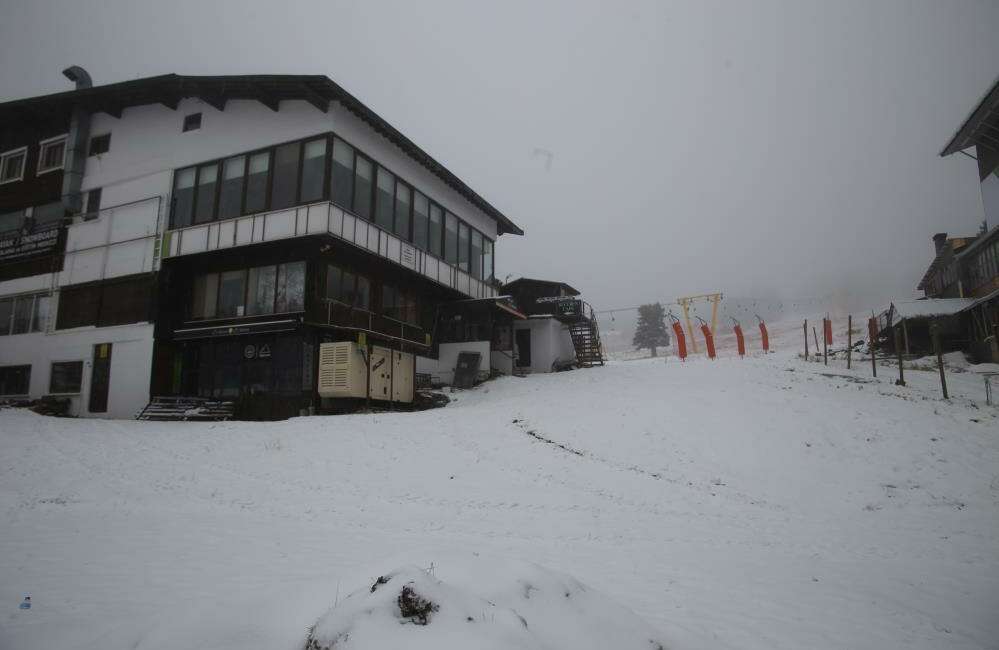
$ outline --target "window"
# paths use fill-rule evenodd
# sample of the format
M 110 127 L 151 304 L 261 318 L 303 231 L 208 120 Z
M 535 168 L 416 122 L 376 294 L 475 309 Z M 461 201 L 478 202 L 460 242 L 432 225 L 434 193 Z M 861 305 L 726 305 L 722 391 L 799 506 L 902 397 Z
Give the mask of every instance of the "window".
M 200 129 L 201 123 L 202 113 L 189 114 L 184 117 L 182 131 L 186 132 Z
M 249 269 L 248 280 L 247 315 L 256 315 L 273 313 L 275 299 L 277 266 L 258 267 Z
M 352 147 L 336 137 L 333 146 L 333 162 L 331 170 L 331 193 L 333 202 L 347 209 L 351 209 L 351 201 L 353 193 L 354 179 L 354 151 Z
M 43 294 L 36 294 L 34 301 L 31 329 L 32 332 L 42 332 L 46 331 L 48 326 L 50 313 L 50 296 Z
M 55 202 L 32 208 L 32 218 L 36 229 L 44 229 L 48 227 L 59 225 L 66 214 L 66 210 L 61 201 Z
M 444 239 L 444 245 L 445 261 L 451 264 L 457 264 L 458 260 L 458 220 L 456 216 L 447 211 L 446 216 L 446 224 Z
M 429 244 L 428 248 L 429 252 L 438 257 L 442 257 L 443 225 L 443 210 L 439 205 L 431 203 L 430 207 L 429 230 Z
M 297 200 L 299 169 L 299 162 L 301 146 L 300 142 L 295 142 L 280 146 L 275 149 L 274 176 L 272 184 L 271 209 L 280 209 L 294 205 Z
M 14 308 L 14 298 L 8 298 L 4 299 L 0 299 L 0 336 L 10 335 L 11 324 Z
M 278 271 L 276 309 L 277 314 L 304 310 L 305 278 L 306 265 L 304 261 L 279 265 Z
M 327 268 L 326 297 L 331 300 L 335 300 L 353 307 L 366 310 L 370 309 L 370 283 L 367 278 L 350 272 L 330 264 Z
M 254 213 L 267 209 L 267 199 L 270 158 L 270 152 L 261 152 L 250 156 L 246 181 L 245 213 Z
M 326 172 L 326 153 L 327 143 L 326 138 L 305 142 L 302 171 L 300 202 L 314 202 L 322 199 L 325 194 L 324 187 Z
M 214 219 L 215 213 L 216 190 L 218 185 L 218 165 L 214 163 L 201 166 L 198 171 L 197 189 L 196 193 L 194 223 L 204 223 Z
M 371 220 L 371 211 L 373 171 L 373 165 L 370 160 L 358 154 L 355 158 L 355 179 L 353 202 L 353 212 L 365 219 Z
M 21 365 L 19 366 L 10 366 L 0 367 L 0 395 L 7 396 L 12 396 L 29 395 L 31 365 Z
M 91 137 L 89 145 L 89 156 L 100 155 L 109 152 L 111 133 L 104 134 Z
M 469 238 L 470 240 L 469 226 L 463 222 L 459 222 L 458 251 L 458 267 L 463 271 L 469 272 Z
M 399 293 L 395 286 L 387 284 L 383 284 L 382 288 L 381 303 L 381 310 L 384 315 L 398 320 L 400 318 L 399 309 Z
M 95 188 L 88 191 L 85 211 L 87 219 L 97 218 L 99 215 L 101 204 L 102 192 L 102 188 Z
M 149 277 L 138 276 L 124 280 L 118 279 L 105 281 L 101 286 L 100 309 L 96 323 L 97 327 L 103 327 L 150 321 L 151 291 L 152 285 Z
M 413 212 L 413 242 L 417 248 L 425 251 L 428 247 L 428 229 L 429 207 L 429 201 L 426 196 L 416 190 L 414 193 Z
M 40 152 L 37 173 L 42 174 L 51 171 L 62 169 L 64 166 L 66 147 L 66 135 L 40 142 Z
M 63 362 L 55 362 L 51 364 L 51 370 L 49 392 L 55 394 L 78 394 L 81 390 L 83 371 L 83 361 L 67 361 Z
M 24 219 L 24 210 L 18 210 L 5 213 L 0 213 L 0 233 L 12 231 L 20 229 L 23 225 Z
M 184 227 L 191 224 L 194 204 L 194 190 L 196 174 L 196 168 L 192 167 L 179 170 L 175 173 L 173 196 L 173 210 L 172 223 L 175 228 Z
M 218 215 L 220 219 L 226 219 L 238 216 L 242 213 L 242 197 L 244 185 L 244 178 L 246 159 L 245 155 L 226 159 L 223 164 L 223 176 L 220 189 Z
M 23 179 L 26 160 L 27 148 L 23 147 L 0 154 L 0 184 L 5 183 L 19 181 Z
M 214 318 L 216 314 L 216 307 L 218 296 L 218 285 L 219 275 L 214 273 L 196 277 L 194 281 L 193 292 L 192 319 L 207 319 Z
M 217 315 L 222 318 L 243 316 L 245 312 L 244 298 L 245 270 L 222 272 L 219 281 Z
M 393 230 L 394 219 L 393 212 L 395 179 L 393 175 L 384 168 L 379 167 L 377 171 L 377 189 L 375 197 L 375 223 L 384 229 L 390 232 Z
M 0 336 L 22 334 L 32 332 L 42 332 L 46 330 L 48 324 L 49 310 L 49 296 L 45 294 L 29 294 L 0 300 Z
M 471 230 L 470 259 L 469 265 L 471 276 L 477 279 L 482 279 L 482 255 L 483 237 L 477 230 Z
M 396 183 L 395 219 L 393 232 L 398 236 L 405 240 L 410 240 L 410 211 L 412 191 L 409 187 L 401 183 Z
M 487 238 L 483 238 L 483 278 L 488 282 L 492 282 L 494 278 L 493 242 Z

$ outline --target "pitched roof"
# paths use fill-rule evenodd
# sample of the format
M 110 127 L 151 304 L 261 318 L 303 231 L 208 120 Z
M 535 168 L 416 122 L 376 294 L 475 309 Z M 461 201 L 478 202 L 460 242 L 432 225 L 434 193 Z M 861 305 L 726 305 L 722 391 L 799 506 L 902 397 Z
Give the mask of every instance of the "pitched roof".
M 993 151 L 999 151 L 999 79 L 991 88 L 980 101 L 949 142 L 940 153 L 941 156 L 946 156 L 976 145 L 981 145 Z
M 490 217 L 497 221 L 499 234 L 508 233 L 522 235 L 524 231 L 445 167 L 354 96 L 324 75 L 249 75 L 227 76 L 187 76 L 168 74 L 0 103 L 0 123 L 29 122 L 40 119 L 64 119 L 67 123 L 72 109 L 77 104 L 92 112 L 102 111 L 119 118 L 123 109 L 132 106 L 161 103 L 174 109 L 182 98 L 196 97 L 221 110 L 228 100 L 253 99 L 278 112 L 281 100 L 303 100 L 326 112 L 330 101 L 338 102 L 434 174 Z
M 928 299 L 898 302 L 893 302 L 891 306 L 895 315 L 900 318 L 913 319 L 930 318 L 928 317 L 953 315 L 972 305 L 973 300 L 966 298 L 949 298 L 945 299 Z
M 513 287 L 531 284 L 557 286 L 563 288 L 572 296 L 580 295 L 581 292 L 564 282 L 558 281 L 552 281 L 522 277 L 505 284 L 503 287 L 504 293 Z

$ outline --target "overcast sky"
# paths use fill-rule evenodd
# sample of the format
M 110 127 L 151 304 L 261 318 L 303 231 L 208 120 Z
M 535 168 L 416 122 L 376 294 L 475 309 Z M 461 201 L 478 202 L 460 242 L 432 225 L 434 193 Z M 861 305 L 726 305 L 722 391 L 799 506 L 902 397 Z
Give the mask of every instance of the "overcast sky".
M 933 232 L 974 233 L 983 216 L 974 161 L 960 155 L 941 160 L 937 154 L 999 74 L 999 2 L 980 0 L 780 2 L 421 2 L 167 1 L 0 0 L 0 101 L 70 89 L 59 70 L 70 64 L 83 65 L 98 84 L 160 74 L 326 73 L 386 118 L 524 228 L 525 237 L 502 236 L 497 248 L 498 273 L 568 280 L 598 307 L 610 308 L 710 291 L 749 297 L 847 295 L 861 301 L 911 295 L 931 257 Z

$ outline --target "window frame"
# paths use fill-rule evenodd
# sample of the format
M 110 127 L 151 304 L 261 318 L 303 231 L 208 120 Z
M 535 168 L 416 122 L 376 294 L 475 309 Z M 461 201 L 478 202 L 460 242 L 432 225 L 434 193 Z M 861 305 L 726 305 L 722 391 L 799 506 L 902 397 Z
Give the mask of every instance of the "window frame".
M 65 169 L 65 163 L 67 155 L 68 133 L 39 141 L 39 155 L 36 167 L 36 177 L 51 172 Z M 63 151 L 62 159 L 58 166 L 43 168 L 43 164 L 46 148 L 58 143 L 62 143 Z
M 26 171 L 28 159 L 28 146 L 23 146 L 0 153 L 0 185 L 23 181 Z M 21 164 L 19 176 L 15 178 L 3 179 L 2 175 L 8 159 L 19 155 L 23 156 Z
M 1 366 L 0 367 L 0 372 L 4 372 L 16 369 L 27 368 L 27 374 L 26 389 L 24 392 L 14 393 L 0 391 L 0 397 L 22 397 L 30 395 L 31 373 L 33 364 L 6 364 Z
M 200 130 L 202 125 L 203 112 L 200 111 L 195 113 L 191 113 L 184 116 L 182 123 L 182 133 Z M 192 125 L 189 125 L 189 121 L 194 121 L 196 118 L 196 124 Z
M 91 135 L 88 141 L 88 147 L 87 149 L 88 155 L 87 157 L 102 156 L 110 151 L 111 131 L 95 135 Z M 95 142 L 101 141 L 102 139 L 106 140 L 106 147 L 103 151 L 95 152 L 94 149 Z
M 52 395 L 70 396 L 82 394 L 84 379 L 84 360 L 80 359 L 67 359 L 63 360 L 54 360 L 50 362 L 49 369 L 49 381 L 47 394 Z M 57 391 L 53 390 L 54 367 L 57 365 L 66 365 L 69 364 L 79 364 L 80 370 L 80 374 L 79 385 L 75 391 Z

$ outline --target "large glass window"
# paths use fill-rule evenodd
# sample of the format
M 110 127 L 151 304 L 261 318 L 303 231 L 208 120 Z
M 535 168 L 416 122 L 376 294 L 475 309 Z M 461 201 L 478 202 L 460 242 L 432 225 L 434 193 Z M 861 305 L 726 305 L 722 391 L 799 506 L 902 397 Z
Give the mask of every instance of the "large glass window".
M 491 282 L 494 278 L 493 242 L 486 238 L 484 238 L 483 249 L 483 275 L 485 280 Z
M 33 296 L 22 296 L 15 298 L 14 303 L 13 325 L 12 330 L 12 334 L 22 334 L 30 331 L 31 320 L 33 309 Z
M 215 273 L 195 277 L 193 291 L 192 318 L 197 319 L 206 319 L 215 317 L 218 294 L 218 287 L 219 275 Z
M 381 296 L 381 311 L 385 316 L 396 319 L 400 319 L 399 308 L 399 292 L 396 287 L 388 284 L 383 284 Z
M 215 213 L 215 204 L 218 175 L 218 164 L 200 166 L 198 174 L 195 215 L 194 219 L 195 223 L 202 223 L 213 220 Z
M 276 288 L 276 278 L 277 266 L 256 267 L 249 269 L 248 276 L 247 309 L 247 315 L 269 314 L 274 312 Z
M 395 219 L 393 232 L 398 236 L 406 240 L 410 240 L 410 211 L 412 190 L 408 186 L 401 183 L 397 183 L 396 189 Z
M 0 299 L 0 336 L 6 335 L 10 335 L 11 324 L 14 307 L 14 298 Z
M 357 154 L 355 162 L 355 180 L 353 202 L 353 212 L 364 219 L 371 219 L 371 211 L 373 172 L 373 166 L 371 161 Z
M 471 234 L 470 255 L 470 260 L 469 265 L 471 275 L 475 278 L 482 279 L 482 247 L 483 237 L 478 231 L 472 230 Z
M 427 250 L 428 246 L 428 229 L 429 207 L 429 201 L 426 196 L 417 191 L 414 191 L 413 212 L 413 242 L 420 250 Z
M 0 233 L 17 230 L 22 227 L 24 219 L 24 210 L 18 210 L 4 213 L 0 213 Z
M 21 149 L 4 153 L 0 157 L 0 183 L 3 183 L 22 180 L 24 175 L 25 164 L 27 152 L 26 148 L 22 147 Z
M 469 271 L 469 241 L 470 237 L 469 228 L 464 222 L 459 222 L 458 253 L 458 268 L 467 272 Z
M 306 263 L 302 261 L 280 265 L 278 270 L 277 289 L 276 312 L 281 313 L 299 311 L 304 310 L 305 282 Z
M 457 264 L 458 260 L 458 220 L 456 216 L 447 211 L 446 218 L 444 244 L 445 261 L 451 264 Z
M 430 207 L 429 230 L 429 239 L 428 250 L 434 255 L 441 258 L 442 252 L 443 230 L 443 209 L 436 204 L 432 203 Z
M 49 392 L 55 394 L 76 394 L 80 392 L 82 383 L 83 367 L 83 361 L 69 361 L 67 362 L 55 362 L 51 364 L 51 368 Z
M 336 137 L 333 145 L 331 189 L 332 201 L 344 208 L 351 209 L 351 201 L 353 193 L 354 175 L 354 151 L 352 147 Z
M 178 228 L 190 225 L 192 221 L 194 202 L 194 191 L 196 172 L 196 168 L 192 167 L 176 171 L 173 195 L 173 215 L 172 219 L 173 227 Z
M 369 310 L 370 308 L 370 283 L 367 277 L 359 275 L 356 276 L 355 297 L 355 306 L 362 309 Z
M 242 213 L 242 200 L 246 159 L 246 156 L 238 156 L 226 160 L 223 164 L 223 177 L 221 186 L 218 211 L 220 219 L 226 219 L 238 216 Z
M 246 190 L 245 209 L 246 213 L 253 213 L 262 211 L 267 208 L 267 193 L 270 162 L 270 155 L 268 151 L 250 155 L 246 184 Z
M 243 316 L 245 312 L 244 298 L 245 292 L 245 278 L 246 274 L 244 270 L 224 272 L 220 275 L 218 293 L 219 297 L 217 315 L 222 318 Z
M 37 206 L 32 209 L 32 217 L 36 229 L 43 229 L 55 226 L 59 224 L 66 214 L 65 208 L 61 201 L 46 204 L 41 206 Z
M 395 178 L 392 174 L 380 166 L 377 171 L 377 189 L 375 199 L 375 221 L 377 225 L 391 232 L 393 228 L 394 219 L 393 215 Z
M 324 191 L 326 159 L 326 138 L 305 142 L 302 169 L 301 193 L 300 202 L 314 202 L 320 200 L 324 195 Z
M 299 169 L 299 157 L 301 146 L 298 141 L 280 146 L 275 149 L 275 158 L 271 200 L 271 209 L 280 209 L 294 205 L 297 200 Z
M 0 367 L 0 395 L 8 396 L 17 395 L 28 395 L 30 388 L 30 383 L 31 365 L 21 365 L 19 366 L 10 366 Z
M 31 328 L 31 332 L 43 332 L 47 330 L 50 314 L 50 296 L 40 294 L 35 296 Z

